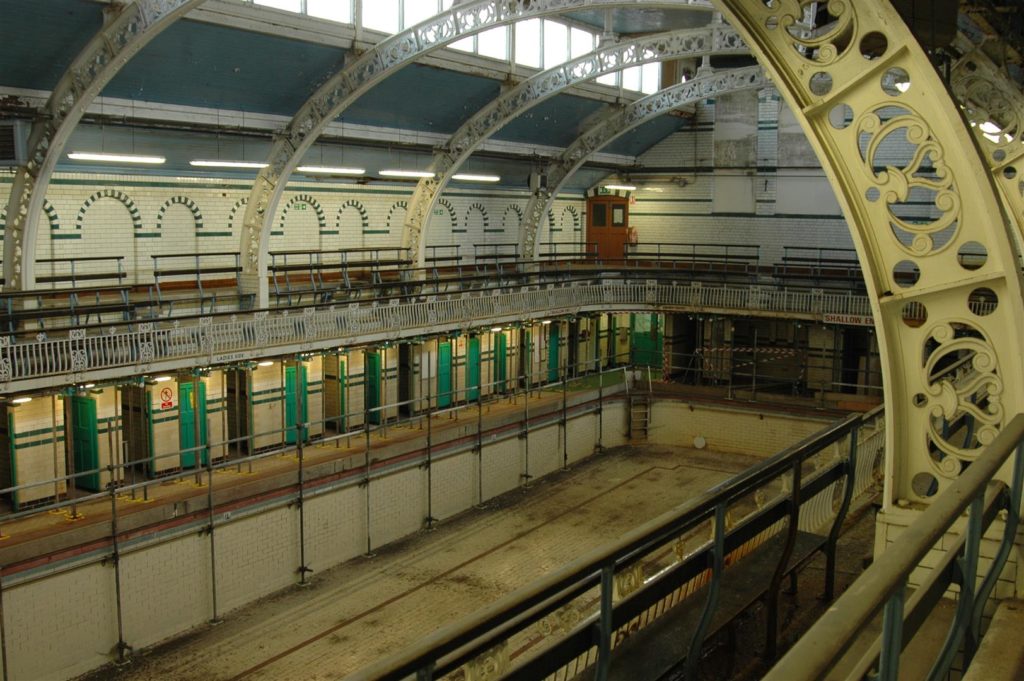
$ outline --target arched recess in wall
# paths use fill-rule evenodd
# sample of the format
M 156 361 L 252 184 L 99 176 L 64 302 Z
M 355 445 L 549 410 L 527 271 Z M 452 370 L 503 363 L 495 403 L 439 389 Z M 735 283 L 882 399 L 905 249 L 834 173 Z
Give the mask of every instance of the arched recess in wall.
M 304 205 L 312 208 L 315 213 L 319 233 L 323 233 L 327 228 L 327 224 L 326 215 L 320 203 L 313 197 L 307 194 L 299 194 L 290 199 L 282 211 L 279 223 L 279 228 L 274 235 L 284 235 L 285 225 L 289 211 L 299 205 Z
M 455 242 L 451 235 L 461 232 L 458 226 L 458 217 L 454 206 L 449 200 L 442 198 L 437 201 L 438 209 L 434 210 L 436 215 L 442 209 L 441 215 L 446 213 L 449 221 L 449 228 L 446 235 Z
M 483 241 L 483 234 L 487 232 L 489 228 L 489 217 L 486 208 L 480 203 L 473 203 L 468 208 L 464 216 L 462 232 L 468 235 L 469 243 L 473 244 Z
M 561 228 L 565 231 L 581 231 L 581 220 L 579 212 L 574 205 L 564 206 L 560 216 L 561 220 Z
M 408 206 L 408 200 L 398 200 L 390 208 L 387 215 L 384 233 L 388 234 L 392 233 L 393 228 L 400 227 L 404 219 L 405 212 Z
M 523 219 L 523 211 L 521 207 L 515 204 L 511 204 L 506 207 L 502 220 L 502 227 L 501 232 L 517 234 Z
M 148 236 L 160 237 L 160 233 L 153 231 L 145 231 L 138 206 L 130 196 L 120 190 L 106 189 L 95 193 L 88 198 L 79 209 L 76 219 L 75 227 L 77 231 L 81 233 L 86 215 L 91 207 L 99 201 L 104 199 L 108 199 L 118 202 L 126 209 L 130 216 L 133 229 L 133 237 L 138 238 L 144 238 Z
M 227 227 L 229 231 L 233 233 L 235 224 L 239 210 L 245 206 L 248 201 L 248 197 L 244 197 L 237 200 L 234 204 L 229 214 Z
M 362 203 L 354 199 L 349 199 L 344 202 L 337 212 L 335 225 L 336 231 L 332 234 L 359 239 L 370 228 L 369 214 Z
M 69 238 L 80 238 L 80 234 L 71 232 L 62 233 L 59 216 L 54 206 L 48 200 L 44 200 L 43 205 L 43 213 L 46 218 L 50 228 L 50 239 Z M 6 231 L 6 224 L 8 211 L 5 206 L 0 212 L 0 239 Z
M 899 499 L 923 502 L 948 487 L 1015 414 L 1024 410 L 1024 370 L 1019 349 L 1024 341 L 1024 308 L 1015 247 L 992 179 L 946 86 L 910 31 L 889 2 L 827 4 L 806 33 L 789 30 L 804 20 L 807 2 L 780 0 L 771 3 L 720 0 L 716 3 L 754 52 L 794 112 L 827 173 L 852 233 L 870 295 L 881 359 L 888 422 L 899 426 L 887 428 L 886 511 Z M 985 288 L 999 300 L 996 309 L 980 314 L 971 307 L 971 297 Z M 966 419 L 974 423 L 974 437 L 967 443 L 947 426 Z M 987 254 L 984 262 L 966 262 L 959 257 L 967 248 Z M 964 375 L 938 369 L 951 361 L 967 361 Z M 922 201 L 928 201 L 929 213 L 924 219 L 908 220 Z M 920 273 L 914 282 L 896 276 L 910 266 Z
M 197 233 L 203 230 L 203 216 L 197 204 L 191 199 L 182 195 L 177 195 L 167 200 L 161 207 L 158 212 L 156 219 L 156 229 L 162 230 L 165 217 L 167 213 L 173 206 L 178 205 L 182 206 L 188 210 L 192 215 L 194 231 Z

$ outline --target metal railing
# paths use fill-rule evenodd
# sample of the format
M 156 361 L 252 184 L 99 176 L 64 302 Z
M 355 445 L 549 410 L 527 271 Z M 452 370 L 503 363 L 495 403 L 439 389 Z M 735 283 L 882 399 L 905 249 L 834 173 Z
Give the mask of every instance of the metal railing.
M 968 667 L 980 641 L 984 609 L 1013 548 L 1019 524 L 1024 478 L 1024 415 L 1016 415 L 976 460 L 899 535 L 899 548 L 887 550 L 854 583 L 763 679 L 767 681 L 787 681 L 798 678 L 821 678 L 832 669 L 879 612 L 883 611 L 882 635 L 844 678 L 851 679 L 873 678 L 886 681 L 898 679 L 901 652 L 951 585 L 959 585 L 957 605 L 952 625 L 928 675 L 929 680 L 946 678 L 962 645 L 964 669 Z M 981 568 L 981 540 L 1001 511 L 1006 513 L 1002 540 L 985 573 Z M 909 576 L 940 541 L 945 548 L 942 557 L 908 599 L 907 594 Z M 1016 450 L 1010 487 L 994 479 Z M 951 540 L 952 527 L 969 507 L 966 532 Z
M 683 286 L 669 280 L 651 278 L 641 281 L 606 275 L 567 280 L 557 285 L 471 290 L 445 295 L 403 296 L 370 304 L 340 303 L 297 308 L 89 326 L 56 333 L 32 331 L 0 336 L 0 384 L 11 391 L 13 382 L 27 382 L 44 377 L 63 377 L 72 373 L 84 379 L 92 372 L 120 368 L 138 373 L 167 370 L 197 362 L 207 364 L 246 360 L 276 352 L 309 351 L 388 339 L 396 336 L 460 329 L 475 325 L 512 322 L 565 314 L 609 311 L 690 311 L 775 313 L 820 318 L 826 314 L 870 316 L 869 299 L 849 293 L 725 285 L 713 286 L 698 282 Z
M 625 631 L 632 636 L 681 603 L 697 604 L 699 616 L 691 640 L 677 643 L 686 653 L 686 678 L 694 678 L 699 654 L 718 604 L 723 575 L 729 573 L 728 563 L 742 564 L 743 557 L 776 538 L 780 559 L 767 567 L 772 577 L 767 588 L 769 647 L 776 634 L 779 587 L 796 562 L 794 551 L 798 533 L 808 528 L 826 533 L 815 537 L 814 551 L 826 554 L 826 595 L 830 597 L 835 568 L 835 549 L 839 531 L 853 498 L 869 485 L 881 454 L 878 424 L 882 410 L 851 416 L 714 488 L 697 499 L 655 519 L 469 617 L 447 627 L 350 677 L 358 681 L 373 679 L 396 680 L 415 674 L 418 680 L 441 678 L 466 666 L 470 671 L 484 659 L 506 679 L 569 678 L 593 666 L 600 681 L 608 678 L 612 649 Z M 508 651 L 514 645 L 520 652 L 539 635 L 554 639 L 538 653 L 511 666 Z M 866 439 L 858 437 L 858 430 L 869 421 L 872 425 Z M 845 440 L 849 455 L 838 457 L 836 447 Z M 878 447 L 867 457 L 861 447 L 869 442 Z M 838 488 L 843 489 L 838 511 L 832 505 Z M 746 514 L 741 520 L 733 520 L 733 512 Z M 693 596 L 704 595 L 702 604 Z

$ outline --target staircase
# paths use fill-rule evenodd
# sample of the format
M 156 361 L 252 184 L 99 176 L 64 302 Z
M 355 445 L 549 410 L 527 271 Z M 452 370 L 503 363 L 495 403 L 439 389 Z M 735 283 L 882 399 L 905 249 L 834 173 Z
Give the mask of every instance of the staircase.
M 631 441 L 642 441 L 647 440 L 650 423 L 650 395 L 631 395 L 629 401 L 629 413 L 630 417 L 628 434 Z

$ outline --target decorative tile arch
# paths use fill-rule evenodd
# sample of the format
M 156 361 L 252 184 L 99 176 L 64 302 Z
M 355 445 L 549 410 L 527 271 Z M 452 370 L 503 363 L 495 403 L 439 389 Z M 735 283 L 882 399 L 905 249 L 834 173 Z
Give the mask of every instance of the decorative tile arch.
M 481 216 L 482 228 L 485 233 L 489 227 L 489 218 L 488 213 L 485 207 L 482 203 L 472 203 L 468 208 L 465 214 L 463 223 L 464 231 L 468 232 L 471 220 L 474 214 L 478 214 Z
M 517 233 L 523 220 L 524 214 L 522 208 L 515 204 L 509 204 L 506 208 L 502 218 L 502 231 L 507 231 Z M 515 225 L 509 225 L 509 218 L 510 214 L 515 215 Z
M 386 232 L 391 233 L 392 228 L 401 224 L 408 206 L 408 200 L 398 200 L 390 207 L 386 220 Z
M 54 87 L 41 115 L 33 125 L 28 140 L 28 162 L 16 170 L 8 205 L 18 207 L 5 236 L 3 266 L 6 289 L 27 290 L 35 288 L 35 267 L 39 213 L 44 211 L 45 198 L 53 172 L 72 133 L 94 99 L 134 56 L 175 21 L 202 4 L 205 0 L 137 0 L 117 6 L 101 29 L 82 49 Z
M 362 203 L 354 199 L 350 199 L 345 201 L 339 209 L 336 216 L 336 225 L 337 233 L 340 234 L 342 227 L 342 217 L 348 210 L 354 210 L 359 215 L 361 227 L 360 234 L 369 229 L 370 222 L 368 212 Z
M 318 231 L 322 232 L 327 229 L 327 224 L 326 215 L 320 203 L 312 196 L 308 194 L 299 194 L 290 199 L 282 211 L 279 226 L 279 231 L 283 233 L 288 212 L 295 206 L 299 204 L 309 205 L 315 212 L 318 225 Z
M 458 228 L 458 220 L 456 211 L 453 204 L 446 199 L 438 199 L 437 205 L 444 209 L 448 215 L 450 223 L 450 230 L 454 230 Z
M 192 214 L 194 225 L 194 229 L 198 231 L 203 229 L 203 216 L 197 204 L 191 199 L 182 195 L 177 195 L 167 200 L 161 207 L 158 212 L 156 220 L 156 228 L 161 231 L 163 227 L 163 221 L 168 210 L 175 205 L 181 205 L 187 208 Z
M 237 212 L 246 205 L 249 199 L 248 196 L 239 199 L 235 202 L 229 214 L 228 221 L 228 230 L 233 231 Z
M 563 229 L 567 226 L 571 227 L 573 231 L 580 231 L 582 228 L 580 215 L 575 206 L 569 205 L 564 207 L 561 213 L 561 225 Z M 567 223 L 567 215 L 568 217 L 568 226 Z
M 81 231 L 83 227 L 85 216 L 91 206 L 102 199 L 111 199 L 123 205 L 131 217 L 134 235 L 140 233 L 143 228 L 140 211 L 134 200 L 128 195 L 120 190 L 110 189 L 105 189 L 96 192 L 87 198 L 79 210 L 76 218 L 75 229 Z

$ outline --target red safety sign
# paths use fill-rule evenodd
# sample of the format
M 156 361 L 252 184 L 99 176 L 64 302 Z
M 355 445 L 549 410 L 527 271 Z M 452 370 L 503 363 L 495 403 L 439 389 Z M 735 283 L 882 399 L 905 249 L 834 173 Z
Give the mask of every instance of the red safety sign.
M 164 410 L 173 408 L 173 392 L 170 387 L 166 387 L 161 390 L 160 394 L 161 404 L 160 408 Z

